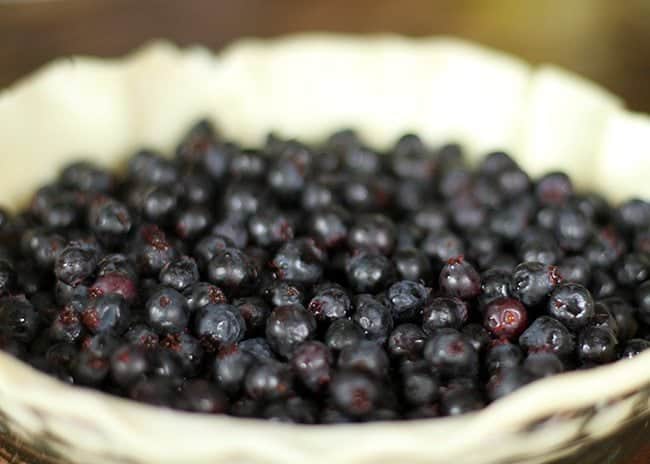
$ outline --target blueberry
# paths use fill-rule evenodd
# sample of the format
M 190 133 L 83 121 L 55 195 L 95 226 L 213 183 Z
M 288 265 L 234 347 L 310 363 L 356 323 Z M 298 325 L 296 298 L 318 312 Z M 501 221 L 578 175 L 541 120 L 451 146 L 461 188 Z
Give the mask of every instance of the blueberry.
M 73 343 L 80 339 L 80 338 L 83 333 L 83 327 L 80 316 L 73 308 L 65 307 L 56 314 L 52 323 L 49 329 L 49 333 L 52 340 L 69 343 Z
M 158 154 L 150 151 L 143 150 L 135 154 L 128 164 L 128 175 L 131 180 L 136 183 L 154 186 L 161 185 L 173 185 L 178 179 L 179 173 L 174 163 Z
M 495 401 L 521 388 L 534 380 L 534 376 L 522 367 L 513 367 L 501 370 L 490 379 L 487 386 L 487 395 L 490 400 Z
M 266 338 L 258 337 L 242 340 L 239 344 L 239 349 L 253 356 L 256 360 L 261 361 L 272 360 L 276 358 L 271 347 Z
M 535 194 L 538 201 L 544 205 L 556 205 L 560 206 L 566 204 L 573 195 L 573 186 L 571 181 L 565 173 L 559 172 L 554 172 L 545 175 L 538 180 L 535 187 Z
M 615 273 L 617 281 L 623 286 L 628 287 L 634 287 L 649 279 L 650 279 L 650 258 L 644 254 L 640 253 L 630 253 L 623 256 L 620 262 L 615 267 Z
M 443 378 L 466 377 L 473 377 L 478 374 L 479 360 L 478 354 L 473 345 L 460 333 L 454 330 L 448 329 L 435 334 L 425 345 L 424 352 L 424 357 L 434 371 L 440 374 Z
M 462 328 L 462 332 L 475 349 L 476 351 L 480 353 L 484 351 L 486 347 L 490 344 L 491 338 L 489 334 L 481 324 L 471 323 L 466 325 Z
M 111 377 L 116 384 L 122 388 L 127 388 L 145 377 L 149 370 L 149 366 L 148 359 L 145 348 L 139 345 L 126 344 L 117 349 L 112 355 L 110 359 L 110 371 Z
M 357 296 L 355 303 L 355 310 L 352 316 L 352 319 L 362 331 L 366 338 L 382 343 L 387 340 L 390 333 L 393 327 L 393 320 L 390 309 L 371 296 L 366 294 Z
M 296 396 L 282 400 L 275 401 L 266 406 L 262 412 L 262 416 L 267 419 L 274 422 L 280 422 L 304 424 L 314 424 L 317 420 L 317 405 L 313 402 Z
M 637 356 L 650 347 L 650 341 L 643 339 L 631 339 L 626 342 L 621 351 L 620 358 L 623 359 L 629 359 Z
M 227 248 L 233 247 L 234 243 L 232 239 L 228 237 L 215 233 L 202 237 L 196 244 L 194 248 L 193 255 L 201 269 L 206 269 L 209 262 L 219 253 Z
M 361 328 L 349 319 L 339 319 L 332 322 L 332 323 L 327 330 L 324 340 L 329 349 L 335 352 L 339 352 L 346 347 L 358 343 L 363 337 Z
M 198 375 L 200 371 L 202 364 L 204 352 L 199 341 L 187 333 L 183 332 L 181 333 L 167 334 L 160 342 L 161 347 L 177 354 L 185 375 L 191 377 Z
M 208 351 L 214 351 L 220 346 L 235 343 L 241 340 L 244 336 L 246 328 L 245 322 L 238 309 L 232 305 L 224 304 L 219 304 L 215 305 L 211 304 L 204 307 L 198 310 L 194 320 L 194 334 L 201 342 L 204 348 Z
M 379 254 L 374 254 L 362 253 L 353 257 L 346 263 L 346 273 L 348 281 L 353 290 L 359 293 L 378 292 L 384 289 L 394 281 L 395 272 L 392 262 L 384 256 Z
M 133 222 L 131 215 L 127 207 L 117 200 L 107 198 L 103 198 L 93 202 L 88 211 L 88 224 L 91 229 L 104 244 L 111 245 L 118 245 L 120 240 L 124 240 L 132 228 Z
M 81 244 L 70 244 L 60 253 L 56 259 L 55 266 L 55 274 L 58 280 L 69 285 L 76 286 L 91 276 L 95 269 L 97 263 L 94 251 Z
M 229 294 L 237 295 L 250 292 L 256 286 L 258 278 L 258 270 L 247 255 L 243 252 L 235 248 L 228 247 L 218 251 L 208 264 L 207 272 L 210 282 L 221 288 Z
M 400 358 L 414 360 L 420 357 L 422 353 L 426 339 L 425 333 L 417 325 L 410 323 L 405 323 L 395 327 L 388 338 L 387 347 L 388 353 L 394 358 Z
M 562 260 L 559 265 L 559 272 L 562 277 L 563 282 L 572 283 L 576 283 L 585 286 L 589 286 L 591 279 L 591 267 L 587 259 L 581 256 L 571 256 Z
M 161 229 L 154 225 L 149 224 L 142 227 L 139 232 L 139 236 L 134 246 L 135 259 L 138 270 L 143 274 L 147 276 L 157 276 L 165 265 L 177 257 L 177 251 L 168 240 L 166 235 Z
M 248 335 L 262 333 L 264 330 L 266 325 L 266 321 L 271 310 L 268 304 L 261 297 L 244 297 L 233 301 L 233 305 L 237 307 L 246 324 L 247 332 Z
M 287 305 L 275 308 L 271 313 L 267 321 L 266 330 L 266 336 L 273 350 L 280 355 L 286 358 L 290 357 L 294 349 L 303 342 L 310 339 L 314 336 L 316 328 L 316 321 L 309 311 L 300 305 Z
M 456 416 L 468 413 L 482 409 L 485 405 L 485 402 L 481 395 L 476 389 L 467 387 L 458 387 L 447 391 L 442 394 L 440 402 L 442 415 L 447 416 Z
M 129 389 L 129 398 L 139 402 L 161 407 L 171 407 L 173 403 L 175 395 L 175 389 L 173 384 L 168 380 L 164 378 L 153 378 L 151 379 L 144 379 L 136 383 L 133 387 Z
M 481 292 L 478 298 L 479 306 L 482 310 L 491 302 L 497 299 L 510 297 L 510 289 L 511 273 L 501 269 L 492 268 L 482 273 L 480 277 L 481 281 Z
M 441 263 L 464 254 L 465 247 L 460 237 L 445 229 L 437 231 L 431 231 L 423 240 L 420 246 L 421 250 L 427 254 L 430 257 Z
M 0 260 L 0 296 L 4 296 L 13 292 L 16 286 L 17 282 L 17 276 L 15 271 L 12 266 L 8 261 L 4 260 Z
M 447 263 L 443 268 L 440 274 L 439 281 L 440 288 L 442 292 L 449 296 L 456 297 L 463 299 L 469 299 L 478 296 L 481 288 L 480 277 L 478 273 L 470 263 L 464 260 L 463 256 L 459 256 L 454 258 L 449 259 Z
M 396 232 L 394 223 L 386 216 L 379 214 L 363 215 L 353 224 L 348 233 L 348 246 L 353 250 L 359 250 L 387 255 L 391 253 L 395 245 Z
M 188 305 L 191 311 L 194 312 L 202 308 L 211 304 L 223 304 L 228 302 L 224 292 L 218 287 L 206 282 L 197 282 L 185 290 L 184 295 L 186 297 Z
M 308 285 L 312 285 L 318 282 L 321 278 L 323 274 L 323 262 L 325 258 L 323 251 L 311 240 L 305 239 L 286 242 L 277 252 L 272 261 L 272 265 L 280 279 L 297 284 Z
M 91 301 L 82 313 L 82 321 L 85 327 L 92 333 L 102 333 L 106 332 L 110 333 L 121 334 L 125 331 L 129 323 L 130 315 L 130 309 L 128 304 L 124 298 L 118 294 L 114 293 L 99 297 Z
M 392 259 L 398 278 L 414 281 L 430 281 L 432 277 L 432 272 L 431 265 L 427 256 L 422 252 L 414 248 L 401 249 L 395 252 Z
M 575 342 L 574 337 L 568 329 L 559 321 L 553 318 L 546 316 L 541 316 L 532 322 L 530 326 L 525 330 L 519 338 L 519 345 L 529 353 L 544 352 L 551 352 L 564 359 L 573 354 L 575 346 Z
M 650 324 L 650 280 L 643 283 L 638 287 L 637 292 L 637 298 L 638 308 L 637 313 L 640 320 L 647 324 Z
M 307 341 L 297 346 L 292 355 L 291 360 L 291 365 L 297 377 L 306 388 L 315 393 L 327 388 L 331 379 L 332 371 L 332 355 L 328 347 L 323 343 L 316 341 Z
M 348 316 L 351 310 L 351 302 L 349 297 L 344 288 L 338 285 L 333 284 L 321 286 L 309 303 L 307 308 L 318 321 L 332 321 L 344 318 Z
M 83 161 L 79 161 L 67 165 L 62 171 L 60 175 L 60 181 L 63 186 L 70 189 L 90 192 L 107 193 L 113 189 L 115 181 L 111 174 L 95 165 L 89 162 Z
M 547 352 L 541 352 L 537 353 L 532 353 L 527 356 L 522 366 L 536 378 L 542 378 L 555 375 L 564 372 L 565 366 L 561 359 L 553 353 Z
M 563 281 L 563 277 L 556 266 L 548 265 L 538 262 L 525 262 L 520 264 L 514 269 L 510 283 L 510 293 L 524 304 L 528 306 L 534 306 L 543 303 L 555 288 Z
M 286 305 L 297 304 L 303 305 L 305 302 L 305 292 L 297 285 L 285 281 L 277 280 L 273 280 L 270 285 L 264 287 L 262 293 L 270 304 L 274 307 Z
M 263 247 L 276 246 L 288 241 L 294 238 L 294 228 L 291 218 L 281 212 L 270 210 L 258 211 L 248 219 L 248 229 L 251 240 L 256 244 Z
M 359 418 L 369 415 L 373 410 L 377 408 L 381 400 L 381 388 L 377 381 L 367 374 L 355 371 L 338 371 L 331 380 L 329 391 L 333 402 L 340 411 L 349 416 Z
M 5 297 L 0 299 L 0 333 L 4 336 L 22 342 L 30 342 L 34 337 L 38 328 L 38 323 L 37 314 L 34 307 L 28 300 L 23 297 Z
M 215 383 L 230 395 L 235 395 L 243 389 L 244 380 L 249 369 L 255 361 L 255 358 L 247 352 L 243 351 L 235 344 L 225 345 L 220 348 L 215 359 L 213 369 Z
M 213 221 L 212 213 L 206 208 L 199 206 L 193 206 L 176 212 L 174 219 L 173 229 L 178 237 L 184 240 L 194 241 L 206 232 Z
M 187 256 L 183 256 L 166 264 L 160 271 L 159 279 L 162 285 L 172 288 L 180 292 L 182 292 L 194 284 L 199 280 L 199 273 L 197 265 L 193 258 Z
M 587 363 L 595 363 L 599 364 L 613 361 L 617 356 L 617 349 L 618 341 L 614 333 L 609 329 L 605 327 L 589 326 L 580 331 L 577 344 L 578 352 L 578 356 L 581 361 Z
M 457 298 L 441 297 L 430 299 L 423 308 L 422 323 L 423 330 L 429 335 L 433 334 L 439 329 L 448 328 L 459 329 L 468 320 L 468 309 L 465 303 L 461 300 Z
M 244 381 L 245 389 L 246 393 L 252 398 L 256 400 L 271 401 L 287 397 L 292 393 L 293 377 L 289 366 L 275 361 L 268 361 L 270 362 L 256 364 L 249 368 Z
M 348 214 L 341 208 L 330 207 L 314 211 L 307 221 L 307 229 L 321 247 L 329 248 L 337 247 L 345 243 L 348 235 Z
M 519 300 L 512 298 L 502 298 L 493 301 L 487 305 L 484 314 L 484 326 L 497 338 L 510 340 L 515 339 L 528 327 L 528 313 L 525 307 Z
M 486 354 L 485 363 L 487 371 L 491 376 L 503 369 L 509 369 L 521 365 L 524 356 L 521 350 L 517 345 L 507 342 L 503 343 L 498 343 L 489 348 Z
M 618 297 L 609 297 L 600 301 L 614 318 L 616 322 L 617 330 L 616 335 L 620 341 L 624 341 L 633 338 L 637 333 L 639 326 L 636 317 L 637 310 L 623 299 Z
M 421 312 L 426 302 L 430 292 L 423 284 L 407 280 L 403 280 L 397 282 L 390 286 L 386 292 L 386 297 L 390 305 L 393 315 L 396 320 L 402 320 L 413 319 L 417 314 Z
M 549 313 L 571 329 L 576 330 L 584 327 L 592 321 L 595 313 L 594 308 L 594 301 L 589 291 L 584 287 L 578 284 L 569 283 L 559 285 L 553 292 L 550 297 L 548 304 L 548 309 Z
M 170 288 L 163 288 L 153 293 L 145 305 L 147 320 L 151 327 L 159 333 L 173 333 L 182 331 L 187 327 L 189 320 L 189 309 L 186 298 L 177 291 Z
M 111 295 L 117 295 L 123 298 L 129 303 L 133 303 L 136 299 L 138 295 L 138 290 L 135 281 L 126 275 L 119 273 L 114 273 L 110 274 L 106 274 L 100 277 L 92 284 L 88 290 L 88 297 L 95 298 Z
M 406 403 L 412 406 L 432 405 L 438 398 L 440 389 L 440 383 L 438 379 L 429 372 L 423 370 L 412 372 L 405 374 L 403 378 L 402 389 L 404 399 Z
M 185 383 L 176 402 L 176 407 L 183 410 L 191 412 L 209 414 L 223 414 L 228 410 L 229 404 L 226 395 L 214 385 L 203 379 L 196 379 Z
M 157 333 L 147 325 L 141 324 L 130 327 L 129 329 L 124 335 L 124 339 L 131 344 L 141 346 L 147 349 L 153 349 L 158 347 L 159 341 L 159 337 Z
M 388 374 L 389 360 L 387 355 L 384 349 L 373 341 L 365 340 L 353 345 L 347 346 L 340 352 L 338 360 L 338 369 L 362 371 L 378 378 L 383 378 Z

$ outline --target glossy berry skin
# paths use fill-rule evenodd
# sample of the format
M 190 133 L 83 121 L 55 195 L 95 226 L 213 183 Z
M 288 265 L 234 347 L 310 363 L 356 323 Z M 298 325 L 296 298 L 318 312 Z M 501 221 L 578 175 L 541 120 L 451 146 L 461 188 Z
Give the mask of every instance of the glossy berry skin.
M 577 252 L 583 249 L 593 234 L 593 225 L 586 215 L 576 208 L 572 207 L 564 207 L 559 210 L 555 230 L 555 235 L 561 248 L 570 251 Z
M 79 284 L 90 276 L 95 269 L 96 264 L 96 257 L 93 250 L 81 244 L 71 244 L 64 249 L 58 256 L 55 263 L 55 274 L 58 280 L 68 285 L 75 286 Z
M 438 399 L 440 388 L 440 381 L 432 374 L 424 370 L 416 371 L 407 373 L 403 376 L 402 393 L 404 399 L 406 403 L 412 406 L 421 406 L 433 404 Z
M 543 303 L 550 294 L 562 281 L 562 277 L 557 266 L 548 265 L 538 262 L 525 262 L 520 264 L 514 269 L 510 283 L 510 294 L 527 306 L 534 306 Z
M 423 309 L 422 318 L 422 329 L 429 335 L 433 334 L 436 330 L 446 328 L 459 329 L 468 320 L 468 309 L 465 303 L 461 300 L 457 298 L 441 297 L 436 297 L 427 302 Z
M 249 335 L 253 335 L 263 333 L 266 325 L 266 321 L 271 311 L 270 307 L 262 298 L 253 296 L 254 297 L 246 297 L 237 299 L 232 302 L 233 306 L 237 307 L 246 324 L 246 333 Z
M 615 275 L 618 282 L 623 286 L 630 287 L 634 287 L 649 279 L 650 279 L 650 258 L 646 254 L 638 253 L 630 253 L 625 255 L 615 267 Z
M 567 203 L 574 193 L 572 183 L 568 176 L 561 172 L 553 172 L 546 175 L 539 179 L 535 187 L 535 195 L 540 204 L 547 206 L 561 206 Z
M 393 327 L 394 322 L 391 313 L 390 309 L 374 298 L 369 295 L 359 295 L 355 301 L 355 310 L 352 315 L 352 319 L 362 331 L 366 338 L 382 343 L 386 341 Z
M 474 323 L 470 323 L 462 328 L 462 332 L 468 340 L 474 347 L 477 352 L 481 353 L 487 348 L 491 341 L 491 338 L 488 331 L 480 324 Z
M 110 359 L 110 373 L 111 377 L 116 384 L 122 388 L 127 388 L 145 377 L 149 370 L 148 356 L 144 347 L 137 345 L 126 344 L 117 349 L 112 355 Z
M 192 206 L 175 213 L 173 220 L 173 228 L 177 236 L 183 240 L 194 241 L 205 233 L 214 220 L 211 211 L 202 206 Z
M 248 229 L 250 238 L 256 245 L 264 247 L 276 246 L 294 238 L 294 226 L 290 218 L 281 212 L 270 210 L 258 212 L 249 218 L 248 223 Z
M 351 310 L 351 300 L 344 288 L 337 285 L 327 285 L 318 289 L 314 296 L 309 303 L 307 308 L 318 321 L 332 321 L 347 317 Z
M 519 300 L 512 298 L 502 298 L 493 301 L 487 305 L 484 314 L 484 325 L 496 338 L 512 340 L 517 338 L 528 326 L 528 313 L 525 307 Z
M 485 358 L 485 364 L 488 374 L 493 375 L 503 369 L 509 369 L 521 365 L 524 356 L 519 346 L 508 342 L 499 342 L 501 343 L 496 343 L 487 350 Z
M 397 277 L 405 280 L 416 281 L 430 281 L 432 277 L 432 272 L 431 265 L 426 255 L 421 251 L 414 248 L 398 249 L 393 255 L 392 259 L 397 273 Z
M 324 340 L 329 349 L 335 353 L 339 352 L 346 347 L 357 343 L 363 339 L 362 329 L 352 321 L 348 319 L 340 319 L 332 322 L 325 334 Z
M 222 414 L 228 411 L 229 404 L 228 399 L 224 393 L 213 384 L 203 379 L 196 379 L 185 383 L 176 401 L 176 405 L 179 409 L 195 413 L 212 414 Z
M 346 272 L 349 283 L 353 290 L 359 293 L 376 293 L 386 288 L 394 279 L 394 268 L 392 262 L 383 255 L 362 253 L 351 258 L 346 265 Z
M 52 323 L 49 329 L 49 334 L 52 340 L 62 342 L 73 343 L 79 340 L 84 331 L 84 328 L 79 314 L 72 307 L 65 307 L 56 314 Z
M 523 367 L 536 378 L 542 378 L 552 376 L 561 373 L 565 370 L 565 366 L 561 359 L 554 354 L 547 352 L 541 352 L 537 353 L 532 353 L 526 357 L 523 363 Z
M 23 297 L 5 297 L 0 299 L 0 333 L 7 338 L 22 342 L 29 342 L 34 338 L 38 325 L 37 314 L 34 307 L 30 301 Z
M 185 332 L 180 333 L 168 334 L 159 342 L 161 347 L 176 354 L 182 367 L 184 376 L 193 377 L 199 374 L 202 364 L 204 353 L 200 341 Z
M 448 296 L 464 299 L 469 299 L 478 296 L 480 292 L 480 276 L 473 266 L 461 256 L 450 259 L 440 272 L 439 282 L 439 286 L 442 292 Z
M 519 345 L 529 353 L 544 352 L 551 352 L 563 359 L 573 354 L 575 347 L 575 338 L 567 328 L 559 320 L 546 316 L 541 316 L 533 321 L 529 327 L 525 330 L 519 338 Z
M 429 296 L 430 290 L 426 288 L 423 284 L 411 281 L 402 280 L 397 282 L 390 286 L 386 292 L 386 298 L 390 304 L 394 319 L 399 320 L 404 320 L 413 319 L 422 309 Z
M 212 353 L 221 346 L 239 342 L 244 336 L 246 329 L 245 321 L 236 307 L 226 304 L 219 304 L 205 306 L 198 311 L 194 319 L 193 333 L 200 341 L 205 350 Z
M 646 324 L 650 324 L 650 281 L 647 281 L 641 284 L 637 290 L 637 299 L 638 307 L 637 314 L 640 319 Z
M 395 246 L 396 232 L 394 223 L 384 215 L 375 214 L 373 215 L 362 215 L 351 227 L 348 234 L 348 247 L 352 250 L 356 250 L 387 255 L 391 253 Z
M 548 304 L 548 312 L 572 330 L 577 330 L 586 326 L 593 320 L 595 314 L 593 298 L 588 290 L 584 287 L 578 284 L 562 284 L 555 289 L 551 295 Z
M 559 273 L 562 277 L 562 281 L 568 283 L 576 283 L 585 286 L 589 286 L 591 279 L 591 267 L 588 261 L 583 256 L 571 256 L 562 260 L 559 265 Z
M 435 335 L 425 344 L 424 353 L 424 357 L 434 371 L 439 373 L 443 378 L 468 377 L 474 377 L 478 372 L 479 363 L 478 354 L 471 343 L 461 334 L 454 330 L 442 331 Z
M 416 360 L 421 356 L 426 340 L 426 336 L 423 330 L 415 324 L 409 323 L 404 323 L 394 328 L 388 339 L 387 346 L 387 350 L 390 356 L 394 358 L 401 359 Z
M 628 359 L 636 357 L 644 351 L 650 348 L 650 341 L 643 339 L 631 339 L 626 342 L 621 351 L 620 358 L 623 359 Z
M 234 243 L 232 239 L 217 233 L 213 233 L 204 236 L 200 239 L 198 241 L 194 247 L 193 252 L 193 256 L 196 260 L 201 270 L 205 270 L 209 262 L 219 253 L 229 247 L 234 247 Z
M 159 335 L 149 327 L 143 324 L 131 326 L 124 335 L 124 339 L 131 344 L 141 346 L 147 349 L 154 349 L 158 347 L 159 341 Z
M 214 254 L 216 255 L 209 261 L 207 273 L 210 282 L 223 289 L 226 293 L 236 295 L 247 293 L 256 286 L 258 277 L 258 270 L 248 257 L 240 250 L 233 248 L 226 248 Z
M 243 388 L 244 384 L 244 380 L 249 369 L 255 363 L 255 358 L 250 354 L 240 349 L 236 344 L 222 346 L 218 351 L 214 360 L 213 367 L 213 376 L 214 380 L 218 386 L 230 395 L 237 395 Z
M 461 238 L 450 231 L 443 229 L 441 230 L 431 231 L 423 240 L 420 247 L 425 254 L 439 262 L 446 262 L 451 259 L 462 255 L 465 251 L 465 247 Z
M 275 361 L 268 361 L 270 362 L 255 364 L 249 369 L 245 379 L 245 392 L 252 398 L 256 400 L 271 401 L 283 398 L 289 396 L 292 391 L 293 377 L 289 366 Z
M 118 294 L 113 293 L 99 297 L 91 301 L 82 313 L 82 321 L 87 330 L 94 334 L 97 333 L 105 333 L 122 334 L 126 329 L 128 325 L 130 317 L 130 309 L 128 304 L 124 298 Z
M 334 208 L 329 208 L 320 210 L 314 212 L 309 218 L 307 228 L 318 244 L 328 249 L 338 247 L 345 243 L 348 234 L 347 213 L 341 210 Z
M 170 408 L 173 403 L 175 395 L 175 390 L 174 386 L 168 379 L 162 378 L 153 378 L 151 379 L 143 379 L 130 388 L 128 395 L 130 399 L 154 406 Z
M 121 273 L 114 272 L 100 276 L 88 289 L 88 293 L 91 298 L 97 298 L 110 295 L 117 295 L 123 298 L 128 303 L 133 303 L 136 299 L 138 295 L 138 290 L 136 286 L 136 282 L 130 277 Z
M 377 381 L 367 374 L 361 372 L 351 371 L 338 371 L 332 379 L 329 390 L 333 403 L 340 411 L 349 416 L 357 418 L 361 418 L 368 415 L 379 405 L 381 398 L 381 388 Z
M 332 356 L 330 351 L 326 345 L 320 342 L 314 341 L 308 341 L 299 345 L 293 352 L 290 362 L 293 370 L 300 382 L 308 389 L 313 392 L 318 392 L 326 389 L 330 382 L 332 374 Z
M 316 321 L 310 312 L 300 305 L 288 305 L 275 308 L 271 313 L 267 321 L 266 330 L 266 337 L 273 350 L 281 356 L 286 358 L 290 357 L 293 351 L 297 346 L 313 337 L 316 329 Z
M 286 242 L 278 251 L 274 257 L 271 264 L 279 279 L 300 285 L 313 285 L 321 279 L 323 272 L 323 261 L 325 257 L 323 250 L 319 248 L 313 240 L 309 239 Z
M 286 305 L 297 304 L 303 305 L 305 302 L 305 291 L 299 286 L 285 281 L 277 280 L 273 280 L 269 286 L 262 286 L 262 293 L 270 304 L 270 305 L 274 307 Z
M 175 290 L 168 288 L 162 288 L 152 294 L 145 306 L 147 321 L 150 326 L 159 333 L 173 333 L 182 331 L 187 327 L 189 320 L 189 308 L 186 300 L 184 296 Z
M 171 261 L 162 268 L 159 275 L 159 280 L 162 285 L 172 288 L 180 292 L 182 292 L 199 281 L 199 271 L 196 262 L 193 258 L 187 256 L 183 256 L 178 259 Z
M 375 342 L 367 340 L 363 340 L 357 344 L 346 347 L 340 352 L 338 360 L 338 369 L 362 371 L 367 373 L 377 378 L 382 378 L 387 375 L 389 366 L 389 359 L 384 349 Z
M 482 409 L 485 405 L 485 401 L 480 393 L 475 388 L 461 387 L 457 387 L 449 390 L 443 393 L 440 400 L 441 410 L 442 415 L 447 416 L 456 416 L 468 413 Z
M 616 323 L 616 335 L 619 341 L 624 341 L 634 337 L 637 333 L 639 328 L 638 322 L 636 318 L 637 310 L 625 300 L 619 297 L 611 297 L 599 301 L 601 302 L 613 317 Z M 613 329 L 615 327 L 609 327 Z
M 618 341 L 612 331 L 604 327 L 589 326 L 583 329 L 579 335 L 577 345 L 578 356 L 581 362 L 602 364 L 613 361 L 617 356 L 617 349 Z
M 155 225 L 148 224 L 140 228 L 138 239 L 134 245 L 134 251 L 136 264 L 138 271 L 146 276 L 157 276 L 165 265 L 177 257 L 177 251 L 172 245 L 163 231 Z
M 238 343 L 240 350 L 248 353 L 254 357 L 258 361 L 264 361 L 276 359 L 276 356 L 273 351 L 266 338 L 258 337 L 245 339 Z
M 119 241 L 125 239 L 132 227 L 133 223 L 130 212 L 124 204 L 113 199 L 103 198 L 92 203 L 88 211 L 88 224 L 91 229 L 104 244 L 111 245 L 118 245 Z
M 481 279 L 481 291 L 478 297 L 479 308 L 482 310 L 487 306 L 487 304 L 496 299 L 511 297 L 510 290 L 511 273 L 501 269 L 492 268 L 482 273 L 480 277 Z
M 525 369 L 521 367 L 514 367 L 501 370 L 492 377 L 488 383 L 487 388 L 487 396 L 491 401 L 495 401 L 521 388 L 534 380 L 534 376 Z

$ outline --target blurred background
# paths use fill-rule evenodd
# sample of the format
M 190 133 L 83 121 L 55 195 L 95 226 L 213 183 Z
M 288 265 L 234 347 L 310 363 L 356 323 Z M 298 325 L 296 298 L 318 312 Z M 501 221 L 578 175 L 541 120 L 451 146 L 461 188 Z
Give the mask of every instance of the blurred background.
M 633 109 L 650 112 L 650 0 L 383 0 L 17 0 L 0 0 L 0 89 L 54 57 L 70 54 L 120 55 L 152 38 L 166 37 L 180 44 L 201 43 L 216 49 L 241 36 L 268 37 L 295 31 L 320 30 L 365 33 L 390 31 L 414 36 L 451 34 L 463 37 L 519 55 L 534 63 L 551 62 L 573 70 L 602 84 L 623 97 Z

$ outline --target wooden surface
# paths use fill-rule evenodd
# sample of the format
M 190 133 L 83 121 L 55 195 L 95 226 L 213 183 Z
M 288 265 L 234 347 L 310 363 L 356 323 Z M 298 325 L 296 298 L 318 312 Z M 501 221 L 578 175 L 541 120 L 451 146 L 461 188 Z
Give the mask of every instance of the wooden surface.
M 465 0 L 307 0 L 93 0 L 0 0 L 0 89 L 55 57 L 72 54 L 90 54 L 102 56 L 118 56 L 151 39 L 161 37 L 169 38 L 180 44 L 201 43 L 216 49 L 231 40 L 244 36 L 268 37 L 290 32 L 317 30 L 363 33 L 392 32 L 417 36 L 436 34 L 457 35 L 514 53 L 533 62 L 552 62 L 576 71 L 602 84 L 623 97 L 632 108 L 650 113 L 650 0 L 611 1 L 607 0 L 538 1 L 506 0 L 469 1 Z M 650 464 L 649 444 L 628 464 Z M 10 452 L 0 452 L 0 461 L 13 462 Z

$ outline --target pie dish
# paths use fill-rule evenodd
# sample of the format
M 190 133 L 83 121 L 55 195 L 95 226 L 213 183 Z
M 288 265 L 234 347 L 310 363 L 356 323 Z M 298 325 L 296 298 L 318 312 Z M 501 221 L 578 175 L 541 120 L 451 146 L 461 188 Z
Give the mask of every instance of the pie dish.
M 56 62 L 0 95 L 2 202 L 19 206 L 38 183 L 47 180 L 64 161 L 91 155 L 97 163 L 112 164 L 142 145 L 166 152 L 193 121 L 208 115 L 227 136 L 249 146 L 259 145 L 269 131 L 313 142 L 342 127 L 353 127 L 375 148 L 385 148 L 404 132 L 417 132 L 432 146 L 452 140 L 461 143 L 473 159 L 489 150 L 506 149 L 533 175 L 560 168 L 568 172 L 580 188 L 593 188 L 615 201 L 632 196 L 650 198 L 650 185 L 645 180 L 650 172 L 650 118 L 627 112 L 620 100 L 592 84 L 559 69 L 545 66 L 534 69 L 514 58 L 449 38 L 413 40 L 391 37 L 362 38 L 310 35 L 265 42 L 243 40 L 215 56 L 200 48 L 181 51 L 166 43 L 156 43 L 119 61 L 76 58 Z M 4 354 L 0 355 L 0 409 L 6 429 L 29 446 L 74 462 L 245 462 L 410 462 L 445 463 L 553 462 L 569 458 L 649 414 L 650 356 L 647 352 L 635 359 L 585 372 L 576 372 L 537 382 L 473 415 L 444 420 L 329 427 L 299 427 L 228 418 L 206 418 L 158 410 L 59 384 Z

